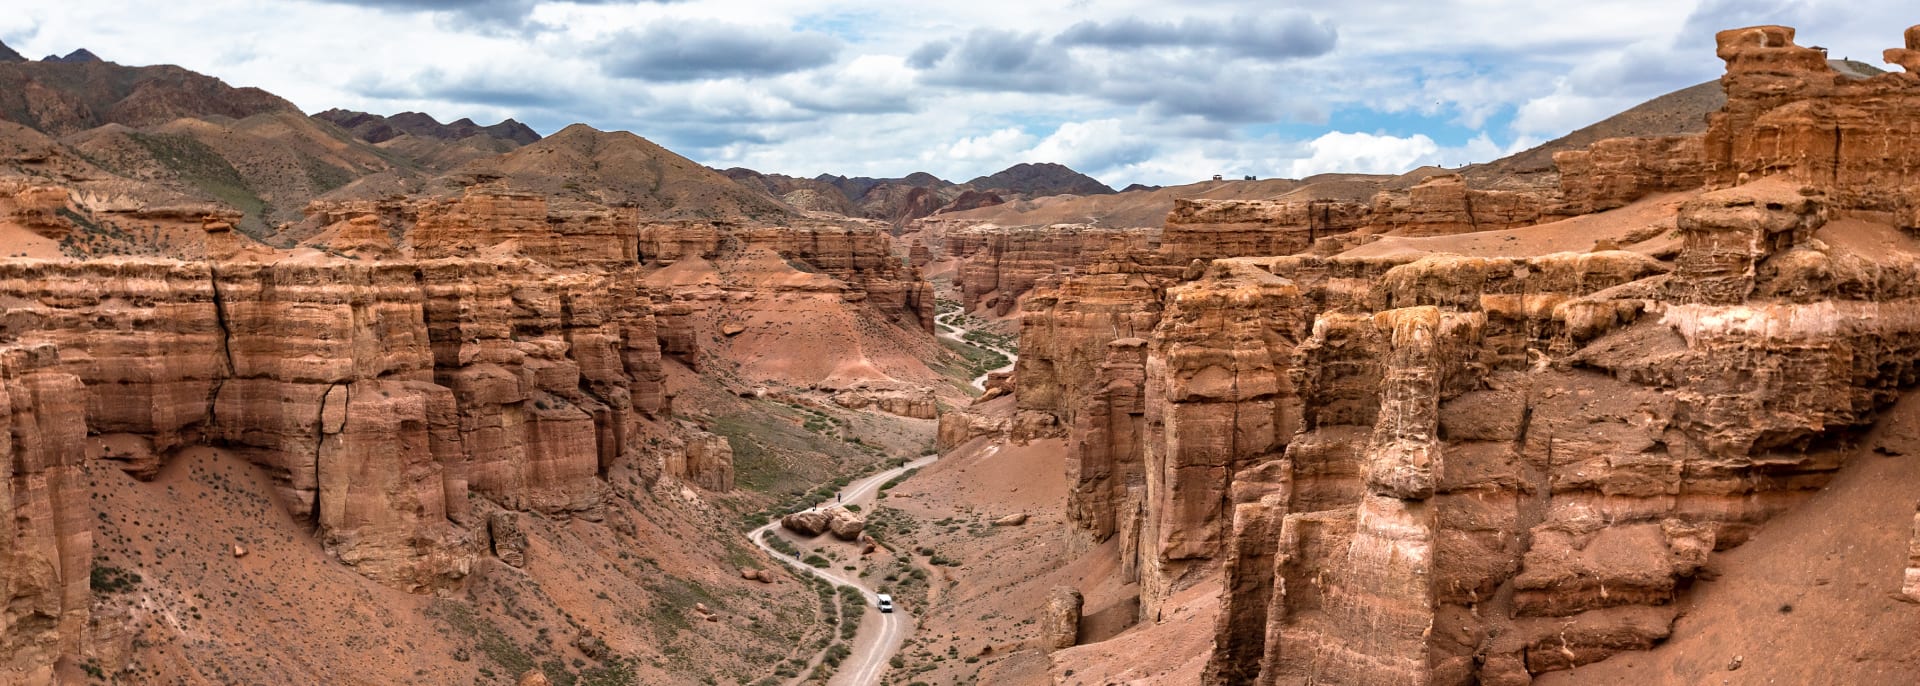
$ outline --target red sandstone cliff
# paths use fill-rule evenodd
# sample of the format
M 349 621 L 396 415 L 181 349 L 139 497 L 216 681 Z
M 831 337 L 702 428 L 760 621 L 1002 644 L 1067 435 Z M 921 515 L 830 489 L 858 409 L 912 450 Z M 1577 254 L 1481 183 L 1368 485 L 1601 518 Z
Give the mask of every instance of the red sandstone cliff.
M 1792 46 L 1790 29 L 1763 27 L 1720 34 L 1729 100 L 1705 138 L 1606 139 L 1585 150 L 1558 154 L 1559 188 L 1525 192 L 1479 191 L 1443 175 L 1352 212 L 1355 234 L 1311 255 L 1295 236 L 1308 225 L 1281 208 L 1235 223 L 1199 219 L 1243 208 L 1186 204 L 1170 218 L 1160 254 L 1090 266 L 1083 275 L 1043 280 L 1026 302 L 1014 432 L 1059 422 L 1069 434 L 1069 546 L 1080 551 L 1117 538 L 1121 581 L 1139 580 L 1142 620 L 1153 621 L 1173 594 L 1218 573 L 1224 588 L 1207 684 L 1528 683 L 1534 676 L 1657 645 L 1672 632 L 1676 602 L 1716 551 L 1738 546 L 1769 519 L 1805 501 L 1840 468 L 1849 452 L 1833 446 L 1866 426 L 1911 382 L 1918 333 L 1911 274 L 1920 274 L 1920 251 L 1909 250 L 1914 204 L 1900 151 L 1918 81 L 1903 73 L 1860 79 L 1835 74 L 1818 51 Z M 1478 257 L 1444 254 L 1451 233 L 1565 232 L 1594 223 L 1538 223 L 1625 206 L 1675 190 L 1693 199 L 1666 202 L 1673 240 L 1642 230 L 1625 250 L 1540 254 L 1521 244 L 1478 248 Z M 1387 258 L 1338 252 L 1366 235 L 1425 236 Z

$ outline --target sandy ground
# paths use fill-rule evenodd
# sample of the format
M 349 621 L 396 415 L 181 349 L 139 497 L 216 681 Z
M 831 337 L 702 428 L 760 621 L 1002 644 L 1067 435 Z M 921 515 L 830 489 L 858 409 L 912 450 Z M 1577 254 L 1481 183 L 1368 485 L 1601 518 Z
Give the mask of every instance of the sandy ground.
M 1920 396 L 1909 395 L 1879 422 L 1831 483 L 1804 503 L 1768 522 L 1747 544 L 1714 556 L 1709 566 L 1719 578 L 1698 583 L 1683 599 L 1671 639 L 1651 651 L 1626 653 L 1575 670 L 1542 675 L 1534 682 L 1542 686 L 1673 684 L 1920 684 L 1920 655 L 1912 641 L 1920 632 L 1920 606 L 1899 596 L 1920 488 Z
M 592 517 L 521 516 L 529 538 L 526 566 L 517 569 L 483 554 L 463 584 L 445 597 L 417 596 L 378 585 L 341 564 L 320 548 L 309 525 L 286 514 L 267 471 L 227 451 L 195 447 L 172 457 L 154 481 L 138 482 L 103 460 L 88 463 L 98 568 L 105 576 L 138 575 L 126 590 L 105 593 L 97 607 L 92 656 L 109 673 L 124 662 L 117 684 L 323 683 L 328 684 L 513 684 L 527 667 L 580 676 L 623 661 L 639 684 L 750 683 L 771 674 L 778 663 L 810 657 L 798 651 L 824 632 L 812 590 L 737 537 L 738 511 L 756 509 L 759 496 L 744 492 L 718 496 L 681 488 L 648 490 L 624 465 L 615 467 L 607 507 Z M 741 567 L 774 570 L 775 583 L 765 584 L 740 578 Z M 606 653 L 588 654 L 578 641 L 584 634 L 607 644 Z
M 0 223 L 0 257 L 25 257 L 45 259 L 62 259 L 63 255 L 58 242 L 41 236 L 25 228 L 9 223 Z
M 1047 660 L 1015 657 L 1038 648 L 1038 621 L 1048 593 L 1056 586 L 1088 587 L 1112 568 L 1099 555 L 1070 560 L 1063 541 L 1065 490 L 1063 443 L 1056 440 L 1035 441 L 1028 446 L 997 445 L 982 439 L 953 451 L 894 490 L 878 503 L 905 524 L 879 532 L 895 548 L 913 551 L 915 562 L 932 573 L 929 607 L 920 614 L 922 628 L 903 651 L 904 673 L 888 683 L 925 682 L 929 684 L 1015 683 L 1043 677 Z M 1023 526 L 993 526 L 993 520 L 1022 512 L 1029 517 Z M 952 565 L 934 565 L 928 550 Z M 1026 668 L 1008 673 L 1003 662 Z
M 1198 684 L 1212 652 L 1216 618 L 1219 610 L 1220 576 L 1213 573 L 1206 581 L 1176 592 L 1158 623 L 1141 624 L 1107 641 L 1077 646 L 1054 655 L 1050 683 L 1066 686 L 1144 685 L 1183 686 Z

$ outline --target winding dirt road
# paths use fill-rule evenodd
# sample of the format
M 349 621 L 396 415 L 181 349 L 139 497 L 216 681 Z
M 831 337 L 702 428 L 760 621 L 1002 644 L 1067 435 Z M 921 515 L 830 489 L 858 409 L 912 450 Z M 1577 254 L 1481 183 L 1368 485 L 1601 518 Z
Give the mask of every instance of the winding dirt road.
M 851 648 L 852 652 L 829 682 L 830 686 L 870 686 L 880 683 L 880 677 L 914 626 L 912 616 L 900 608 L 891 613 L 879 613 L 875 607 L 876 594 L 866 581 L 853 574 L 834 569 L 815 568 L 771 548 L 761 539 L 779 526 L 777 520 L 748 533 L 752 543 L 770 555 L 787 562 L 792 567 L 838 585 L 851 586 L 860 590 L 866 601 L 865 615 Z M 840 504 L 856 504 L 869 512 L 879 486 L 907 471 L 934 462 L 939 456 L 927 455 L 899 467 L 881 472 L 852 483 L 842 490 Z M 832 506 L 835 501 L 824 501 L 818 507 Z
M 970 330 L 952 321 L 954 318 L 964 313 L 959 310 L 936 316 L 936 322 L 952 328 L 954 332 L 940 331 L 937 336 L 966 345 L 999 353 L 1007 357 L 1009 361 L 1007 365 L 987 372 L 973 379 L 972 385 L 977 391 L 986 392 L 985 384 L 989 374 L 1013 371 L 1019 356 L 1014 352 L 965 340 L 964 335 Z
M 794 568 L 827 581 L 832 584 L 850 586 L 860 590 L 866 602 L 865 615 L 851 647 L 851 654 L 840 667 L 828 686 L 876 686 L 890 661 L 914 629 L 914 618 L 902 608 L 890 613 L 878 613 L 876 591 L 857 575 L 838 570 L 813 567 L 794 557 L 781 553 L 765 543 L 762 537 L 777 534 L 778 519 L 749 532 L 748 536 L 753 545 Z M 852 483 L 842 490 L 838 504 L 860 505 L 863 510 L 870 511 L 879 486 L 907 471 L 934 462 L 938 455 L 927 455 L 899 467 L 874 474 Z M 988 374 L 1010 371 L 1019 357 L 1013 352 L 964 340 L 968 329 L 952 321 L 960 311 L 936 316 L 936 321 L 955 330 L 939 332 L 938 336 L 969 346 L 1006 355 L 1009 364 L 976 377 L 972 382 L 973 387 L 984 393 Z M 825 501 L 815 507 L 833 506 L 836 501 Z

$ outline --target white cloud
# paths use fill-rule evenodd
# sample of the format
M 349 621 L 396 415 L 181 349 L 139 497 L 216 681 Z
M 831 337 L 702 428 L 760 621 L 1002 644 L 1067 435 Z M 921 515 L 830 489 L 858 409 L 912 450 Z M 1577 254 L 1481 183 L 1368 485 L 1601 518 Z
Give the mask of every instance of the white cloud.
M 1334 131 L 1323 135 L 1310 142 L 1311 156 L 1294 162 L 1290 171 L 1291 176 L 1298 178 L 1329 172 L 1402 173 L 1419 165 L 1420 161 L 1430 158 L 1439 151 L 1439 146 L 1429 136 L 1418 134 L 1406 138 L 1365 133 L 1351 133 Z
M 1456 147 L 1443 147 L 1424 134 L 1403 137 L 1380 134 L 1335 131 L 1322 135 L 1309 143 L 1311 155 L 1292 162 L 1289 175 L 1298 178 L 1324 173 L 1345 172 L 1387 174 L 1400 174 L 1424 165 L 1459 166 L 1471 162 L 1491 159 L 1503 153 L 1503 149 L 1484 134 Z
M 962 138 L 947 148 L 946 157 L 953 160 L 981 160 L 996 161 L 1006 159 L 1031 145 L 1034 138 L 1018 127 L 1009 127 L 979 136 Z
M 1519 107 L 1512 125 L 1514 131 L 1521 134 L 1556 137 L 1600 120 L 1633 106 L 1639 101 L 1631 97 L 1583 95 L 1575 92 L 1563 81 L 1554 92 L 1525 102 Z
M 447 13 L 395 11 L 333 2 L 78 0 L 28 4 L 0 14 L 0 39 L 31 58 L 83 47 L 125 64 L 172 63 L 285 96 L 310 112 L 339 106 L 378 112 L 425 111 L 443 120 L 515 117 L 547 133 L 574 121 L 639 133 L 704 163 L 810 176 L 823 172 L 896 177 L 919 169 L 962 180 L 1026 161 L 1062 161 L 1113 185 L 1186 182 L 1221 174 L 1291 175 L 1328 171 L 1402 171 L 1418 164 L 1480 161 L 1569 131 L 1667 91 L 1718 75 L 1711 32 L 1728 24 L 1766 19 L 1803 22 L 1800 43 L 1829 46 L 1833 55 L 1872 59 L 1917 18 L 1897 3 L 1839 9 L 1828 0 L 1701 1 L 1641 0 L 1578 4 L 1496 0 L 1382 0 L 1357 13 L 1349 0 L 1293 0 L 1282 15 L 1260 0 L 1173 3 L 1139 0 L 1057 3 L 1005 0 L 936 4 L 867 0 L 756 0 L 748 13 L 726 0 L 485 0 L 531 22 L 517 30 L 444 20 Z M 594 49 L 624 35 L 673 38 L 638 47 L 637 78 L 615 78 Z M 1196 37 L 1302 35 L 1298 50 L 1254 40 L 1210 48 Z M 945 42 L 948 51 L 921 70 L 910 58 L 925 45 Z M 938 72 L 961 58 L 1011 74 Z M 669 47 L 700 58 L 677 70 Z M 708 27 L 698 35 L 662 33 L 672 26 Z M 1075 47 L 1058 41 L 1082 24 Z M 1280 18 L 1253 27 L 1235 17 Z M 444 5 L 452 0 L 408 0 L 413 6 Z M 725 27 L 744 24 L 753 30 L 734 37 Z M 1006 25 L 1019 32 L 981 33 Z
M 1140 162 L 1157 151 L 1157 144 L 1148 138 L 1130 130 L 1120 119 L 1103 119 L 1085 122 L 1069 122 L 1061 125 L 1050 135 L 1022 155 L 1026 162 L 1057 162 L 1089 174 L 1098 176 L 1119 167 Z

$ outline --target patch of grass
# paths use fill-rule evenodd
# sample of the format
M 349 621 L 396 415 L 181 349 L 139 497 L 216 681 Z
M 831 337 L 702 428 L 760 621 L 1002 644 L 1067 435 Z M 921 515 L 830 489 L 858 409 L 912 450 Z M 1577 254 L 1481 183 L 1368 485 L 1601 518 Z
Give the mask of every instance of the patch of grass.
M 310 155 L 302 153 L 298 155 L 302 169 L 315 193 L 324 193 L 344 186 L 354 180 L 355 176 L 353 172 L 327 163 Z
M 537 666 L 534 659 L 488 619 L 479 615 L 467 604 L 449 600 L 436 600 L 426 611 L 427 616 L 439 619 L 461 634 L 475 641 L 479 650 L 508 674 L 519 675 Z
M 973 378 L 992 370 L 1006 366 L 1010 361 L 1007 357 L 995 352 L 943 338 L 939 341 L 947 350 L 955 354 L 957 359 L 939 366 L 944 374 L 963 381 L 963 384 L 969 384 Z M 969 392 L 974 390 L 968 385 Z
M 98 594 L 124 593 L 141 584 L 143 580 L 140 574 L 96 562 L 91 569 L 89 582 L 91 590 Z
M 251 187 L 240 173 L 228 161 L 202 142 L 186 134 L 152 134 L 129 132 L 130 139 L 145 148 L 156 161 L 177 175 L 180 180 L 203 191 L 245 215 L 239 228 L 255 238 L 264 238 L 268 226 L 265 218 L 271 208 Z
M 905 471 L 893 478 L 883 483 L 879 488 L 879 493 L 884 494 L 888 491 L 900 485 L 917 474 L 920 468 L 912 468 Z
M 762 539 L 768 546 L 785 555 L 792 557 L 799 557 L 801 550 L 791 542 L 784 538 L 770 531 L 762 534 Z

